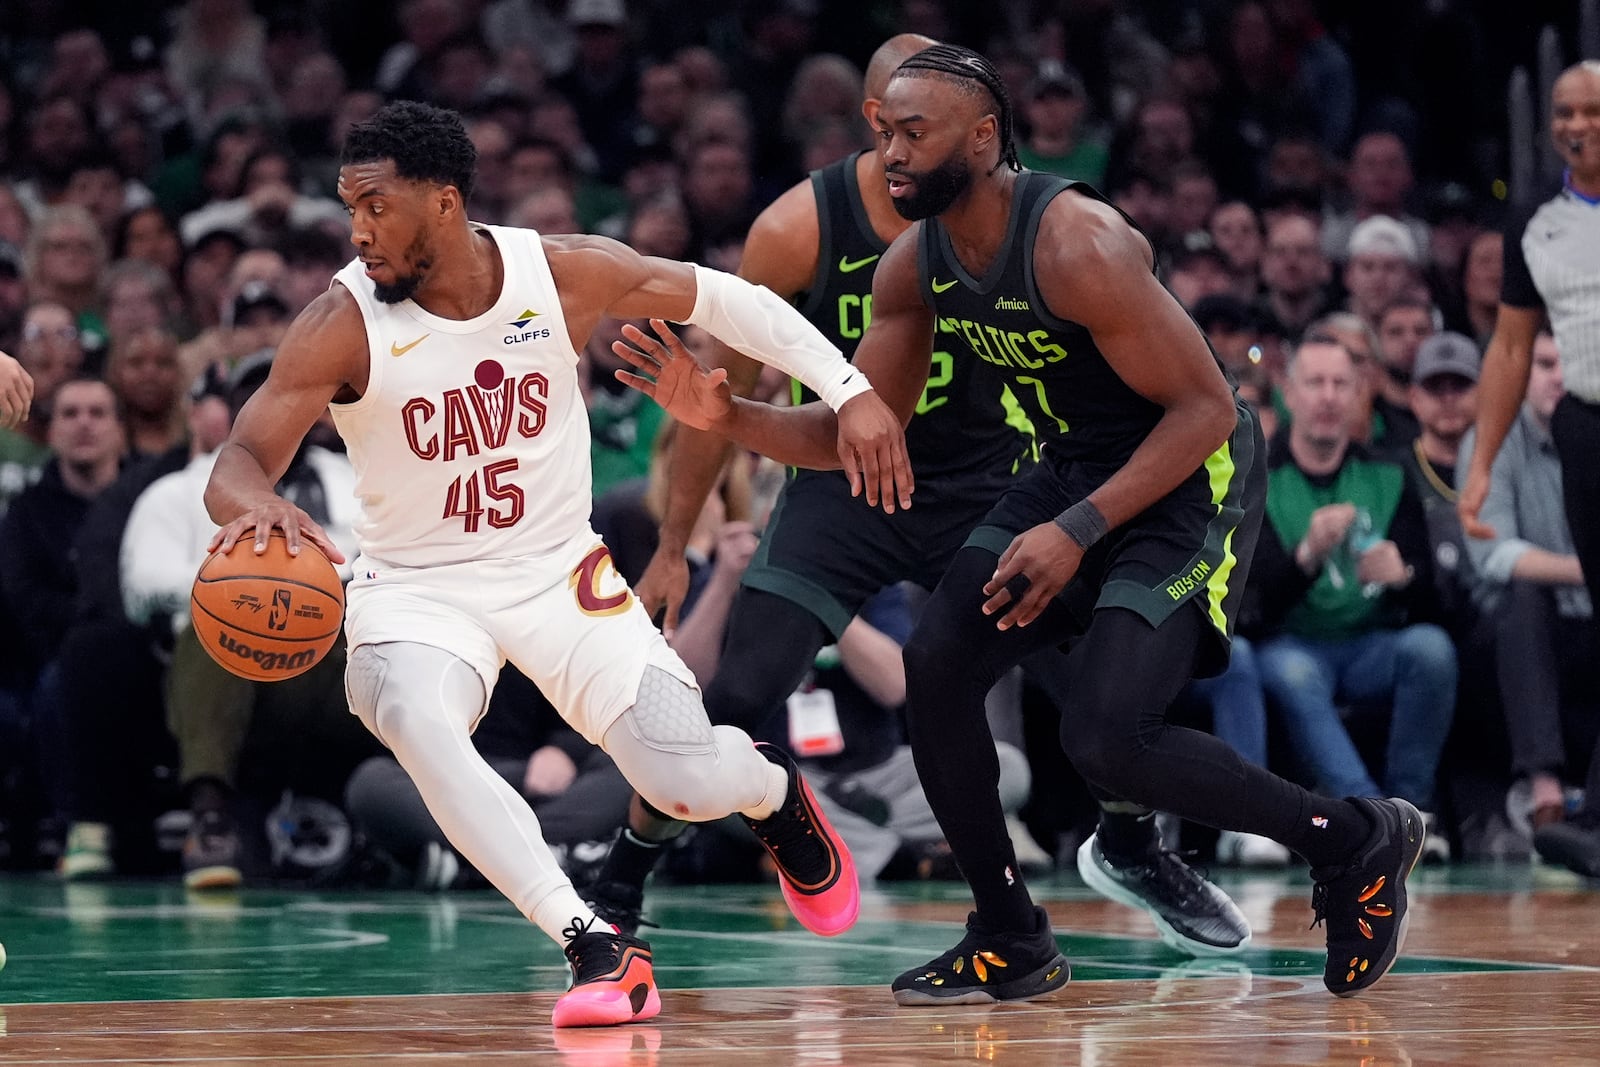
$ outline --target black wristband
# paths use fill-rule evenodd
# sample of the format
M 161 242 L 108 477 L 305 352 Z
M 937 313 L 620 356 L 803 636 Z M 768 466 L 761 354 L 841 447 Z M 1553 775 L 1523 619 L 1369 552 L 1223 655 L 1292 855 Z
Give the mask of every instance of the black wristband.
M 1062 531 L 1082 549 L 1087 550 L 1102 538 L 1109 530 L 1106 519 L 1100 511 L 1089 499 L 1085 498 L 1059 514 L 1053 521 Z

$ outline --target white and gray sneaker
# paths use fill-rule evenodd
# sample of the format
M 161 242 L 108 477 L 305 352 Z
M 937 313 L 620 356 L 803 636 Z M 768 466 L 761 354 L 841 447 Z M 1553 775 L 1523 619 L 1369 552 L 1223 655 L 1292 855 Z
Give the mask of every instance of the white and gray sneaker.
M 1426 865 L 1448 864 L 1451 859 L 1451 851 L 1448 839 L 1436 813 L 1424 811 L 1422 817 L 1426 833 L 1421 854 L 1421 862 Z
M 1230 866 L 1264 868 L 1281 868 L 1289 866 L 1293 859 L 1291 851 L 1280 843 L 1264 836 L 1233 831 L 1222 831 L 1219 835 L 1216 847 L 1216 857 L 1219 864 Z
M 1102 851 L 1095 833 L 1081 845 L 1076 856 L 1080 875 L 1090 887 L 1109 899 L 1147 912 L 1155 924 L 1160 939 L 1171 948 L 1192 956 L 1214 956 L 1234 954 L 1245 948 L 1251 940 L 1250 924 L 1229 896 L 1187 865 L 1176 852 L 1163 848 L 1143 862 L 1130 866 L 1114 866 Z
M 451 848 L 434 841 L 429 841 L 424 846 L 418 861 L 415 883 L 416 890 L 427 892 L 443 892 L 452 888 L 460 872 L 459 858 Z

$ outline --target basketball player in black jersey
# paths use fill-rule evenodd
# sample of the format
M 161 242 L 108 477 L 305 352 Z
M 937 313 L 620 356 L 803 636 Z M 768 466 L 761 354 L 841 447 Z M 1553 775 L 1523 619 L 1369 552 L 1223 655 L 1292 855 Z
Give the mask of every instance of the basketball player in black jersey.
M 1025 417 L 1000 375 L 981 361 L 955 357 L 952 347 L 964 343 L 951 325 L 937 335 L 927 378 L 905 435 L 917 482 L 914 508 L 892 514 L 862 507 L 841 472 L 799 469 L 785 488 L 733 606 L 719 668 L 704 694 L 711 720 L 757 732 L 803 682 L 819 648 L 838 638 L 865 601 L 888 585 L 907 579 L 931 590 L 1003 489 L 1032 464 L 1033 440 Z M 894 209 L 877 153 L 859 153 L 818 171 L 788 191 L 754 222 L 739 274 L 789 299 L 850 358 L 872 318 L 872 274 L 891 242 L 912 225 Z M 1097 835 L 1085 846 L 1101 865 L 1085 872 L 1093 886 L 1119 902 L 1147 910 L 1166 944 L 1194 956 L 1237 952 L 1250 942 L 1250 925 L 1231 900 L 1162 846 L 1151 811 L 1105 798 Z M 723 437 L 682 426 L 669 459 L 669 498 L 659 546 L 635 591 L 652 615 L 664 607 L 670 633 L 689 581 L 683 548 L 729 449 Z M 626 929 L 637 926 L 645 881 L 668 841 L 685 828 L 635 798 L 629 820 L 586 896 L 601 915 Z M 866 71 L 863 114 L 873 126 L 883 91 L 898 64 L 934 42 L 918 34 L 893 37 L 875 52 Z M 712 355 L 742 396 L 753 391 L 761 365 L 720 344 Z M 1052 693 L 1065 686 L 1066 658 L 1048 649 L 1029 663 L 1030 672 Z
M 1043 441 L 1042 460 L 1003 495 L 953 560 L 906 647 L 909 723 L 919 776 L 977 902 L 965 937 L 950 951 L 896 979 L 893 994 L 902 1005 L 1026 999 L 1060 987 L 1068 977 L 1045 914 L 1029 897 L 1004 832 L 983 696 L 999 673 L 1040 649 L 1070 641 L 1069 682 L 1060 739 L 1079 772 L 1106 791 L 1219 828 L 1262 834 L 1293 848 L 1313 865 L 1315 920 L 1327 923 L 1328 957 L 1323 982 L 1334 993 L 1348 996 L 1371 985 L 1392 967 L 1403 941 L 1407 878 L 1421 850 L 1421 814 L 1405 801 L 1320 797 L 1244 761 L 1218 738 L 1167 724 L 1167 705 L 1188 679 L 1220 670 L 1262 517 L 1265 479 L 1262 436 L 1196 326 L 1154 276 L 1152 246 L 1134 225 L 1088 187 L 1020 169 L 1012 143 L 1010 100 L 992 64 L 971 50 L 939 44 L 905 61 L 891 78 L 876 119 L 889 189 L 902 216 L 919 221 L 884 253 L 873 283 L 873 321 L 855 359 L 902 419 L 909 419 L 926 381 L 935 322 L 955 326 L 963 359 L 984 361 L 1005 376 Z M 720 370 L 704 372 L 674 336 L 661 344 L 631 329 L 616 350 L 649 376 L 620 375 L 686 422 L 710 429 L 789 464 L 832 467 L 832 416 L 819 405 L 782 409 L 733 398 Z

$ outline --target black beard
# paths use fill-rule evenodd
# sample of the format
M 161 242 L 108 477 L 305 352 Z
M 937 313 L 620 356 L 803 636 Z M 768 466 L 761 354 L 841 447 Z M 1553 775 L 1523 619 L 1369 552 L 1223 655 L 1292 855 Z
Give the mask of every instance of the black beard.
M 389 284 L 375 283 L 375 297 L 379 302 L 387 304 L 396 304 L 411 298 L 419 288 L 432 264 L 431 255 L 426 254 L 426 245 L 419 234 L 412 242 L 406 253 L 405 259 L 414 264 L 414 273 L 397 277 L 396 281 Z
M 381 282 L 373 282 L 373 294 L 378 300 L 379 304 L 397 304 L 401 301 L 408 301 L 422 284 L 422 275 L 414 274 L 387 285 Z
M 894 208 L 902 218 L 912 221 L 922 220 L 942 214 L 970 186 L 972 178 L 970 168 L 965 160 L 952 157 L 922 174 L 907 173 L 915 188 L 915 193 L 893 199 Z
M 411 298 L 420 286 L 423 280 L 420 273 L 401 277 L 389 284 L 374 282 L 374 296 L 381 304 L 396 304 Z

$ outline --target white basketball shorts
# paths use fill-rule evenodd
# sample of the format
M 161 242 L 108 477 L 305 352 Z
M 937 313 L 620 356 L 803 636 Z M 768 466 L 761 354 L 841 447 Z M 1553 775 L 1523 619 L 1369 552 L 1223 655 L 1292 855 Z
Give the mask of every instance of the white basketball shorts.
M 699 691 L 692 673 L 668 644 L 614 567 L 608 550 L 591 530 L 554 557 L 473 561 L 417 568 L 391 567 L 358 557 L 347 591 L 346 634 L 349 647 L 398 641 L 417 642 L 450 651 L 478 671 L 490 693 L 507 659 L 535 683 L 573 729 L 597 745 L 609 726 L 636 701 L 644 666 L 651 663 Z

